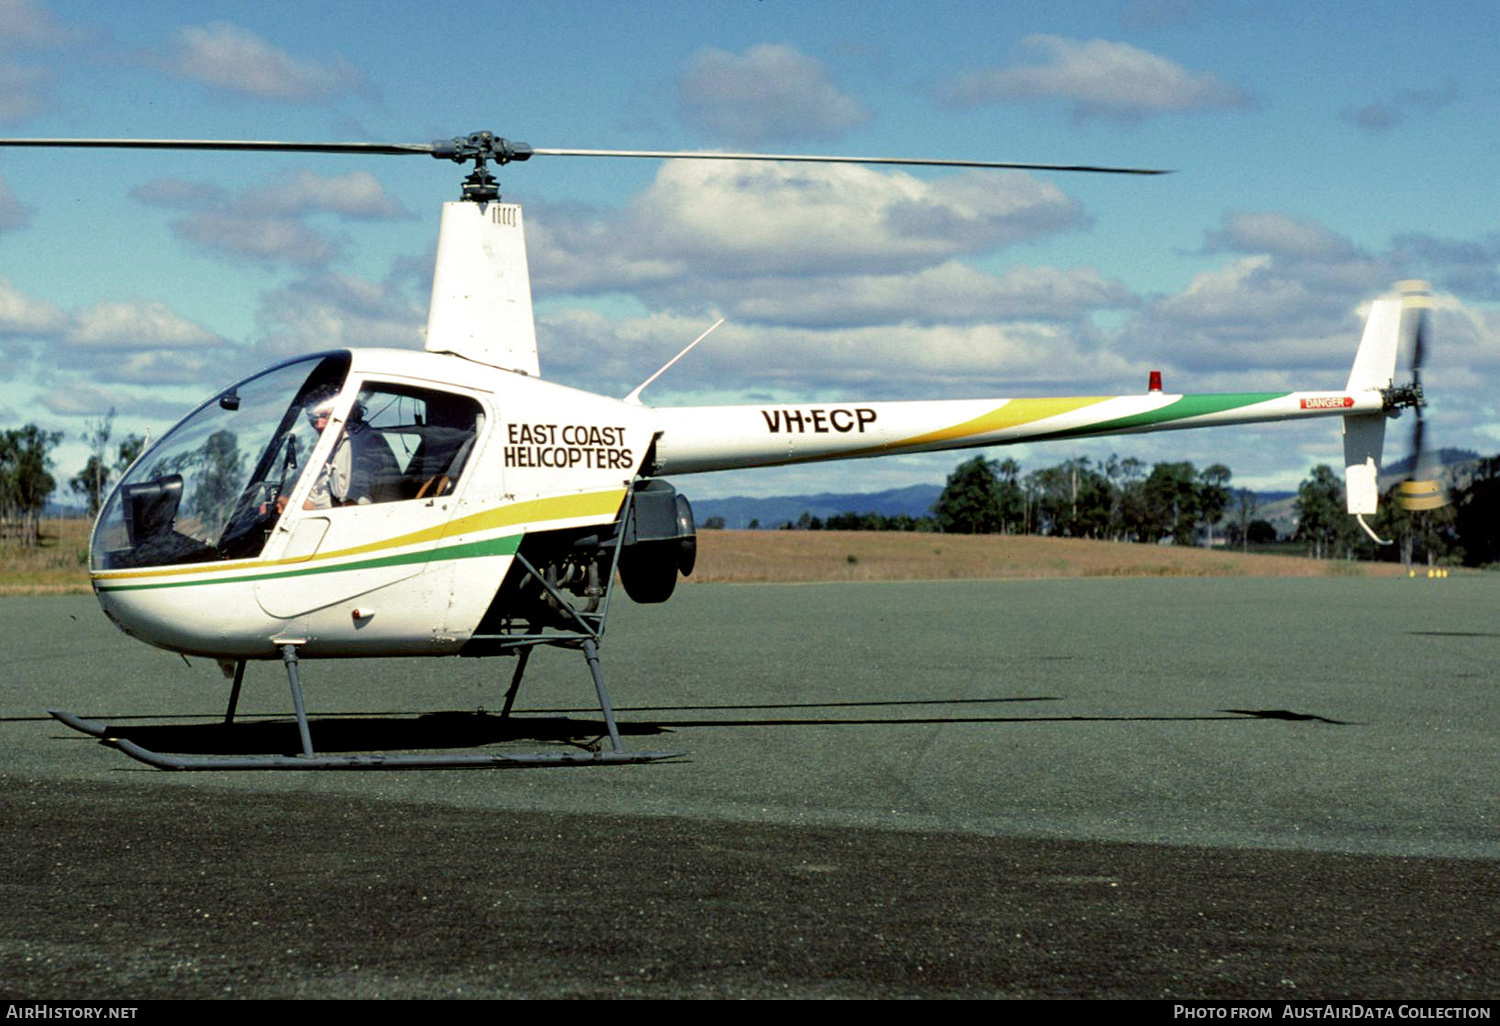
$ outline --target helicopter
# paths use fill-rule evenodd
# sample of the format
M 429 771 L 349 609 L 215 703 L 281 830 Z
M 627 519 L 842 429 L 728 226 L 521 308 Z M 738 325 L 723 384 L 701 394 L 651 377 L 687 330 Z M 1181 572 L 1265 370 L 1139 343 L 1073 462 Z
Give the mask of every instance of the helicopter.
M 6 139 L 0 146 L 234 150 L 430 156 L 472 166 L 458 200 L 443 204 L 424 350 L 350 348 L 296 356 L 228 386 L 203 402 L 141 453 L 102 506 L 90 543 L 90 581 L 106 616 L 128 635 L 165 650 L 216 660 L 232 683 L 224 723 L 233 723 L 248 662 L 281 660 L 289 683 L 300 753 L 191 757 L 149 750 L 103 723 L 54 708 L 54 718 L 163 769 L 331 769 L 651 762 L 682 754 L 624 748 L 598 655 L 616 582 L 636 603 L 665 603 L 696 564 L 696 528 L 691 506 L 665 476 L 1073 438 L 1327 417 L 1343 418 L 1348 512 L 1374 514 L 1386 420 L 1424 402 L 1419 381 L 1395 385 L 1398 350 L 1425 322 L 1419 294 L 1373 300 L 1348 380 L 1341 389 L 1221 394 L 1169 394 L 1154 371 L 1144 393 L 1108 396 L 653 407 L 641 402 L 641 391 L 704 337 L 623 398 L 594 394 L 541 379 L 521 206 L 503 201 L 490 167 L 547 156 L 796 161 L 1129 174 L 1164 174 L 1155 169 L 952 160 L 697 152 L 541 149 L 482 132 L 426 144 L 312 143 L 212 140 Z M 541 645 L 582 652 L 603 717 L 609 745 L 530 753 L 319 753 L 303 698 L 301 660 L 356 657 L 514 657 L 500 718 L 509 717 L 530 656 Z

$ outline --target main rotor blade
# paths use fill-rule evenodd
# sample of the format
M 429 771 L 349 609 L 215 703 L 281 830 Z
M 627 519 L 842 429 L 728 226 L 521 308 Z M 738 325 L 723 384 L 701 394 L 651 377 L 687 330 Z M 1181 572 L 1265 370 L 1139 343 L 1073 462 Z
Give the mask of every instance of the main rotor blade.
M 1170 170 L 1083 165 L 918 158 L 719 152 L 533 148 L 514 143 L 517 151 L 508 155 L 509 159 L 524 160 L 533 155 L 617 158 L 764 161 L 999 169 L 1142 175 L 1169 174 Z M 343 154 L 398 155 L 429 155 L 442 159 L 454 157 L 454 144 L 446 143 L 291 142 L 283 141 L 91 138 L 0 138 L 0 147 L 293 152 Z M 495 138 L 495 142 L 504 146 L 505 140 Z
M 338 153 L 394 155 L 433 154 L 434 144 L 347 143 L 310 143 L 250 140 L 205 140 L 64 138 L 0 138 L 0 147 L 73 148 L 109 148 L 132 149 L 250 151 Z
M 818 155 L 690 151 L 657 151 L 532 148 L 533 155 L 668 159 L 735 160 L 948 167 L 960 167 L 1144 175 L 1157 175 L 1173 173 L 1167 169 L 1146 169 L 1103 166 L 917 158 L 836 156 Z

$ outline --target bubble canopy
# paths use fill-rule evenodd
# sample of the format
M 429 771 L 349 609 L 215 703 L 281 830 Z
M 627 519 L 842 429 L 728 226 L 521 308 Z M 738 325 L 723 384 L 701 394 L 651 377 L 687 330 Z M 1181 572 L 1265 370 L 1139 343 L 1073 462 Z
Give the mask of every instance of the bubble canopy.
M 102 510 L 91 545 L 92 571 L 179 565 L 256 557 L 261 551 L 277 516 L 277 499 L 290 491 L 318 439 L 317 429 L 303 412 L 320 397 L 341 391 L 349 370 L 351 354 L 339 351 L 286 362 L 236 384 L 204 403 L 152 445 L 128 471 Z

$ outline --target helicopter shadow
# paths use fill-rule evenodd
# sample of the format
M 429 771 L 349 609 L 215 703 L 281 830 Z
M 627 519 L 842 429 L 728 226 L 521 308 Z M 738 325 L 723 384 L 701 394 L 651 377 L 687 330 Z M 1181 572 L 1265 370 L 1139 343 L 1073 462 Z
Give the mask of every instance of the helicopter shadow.
M 624 715 L 654 713 L 649 719 L 624 719 L 617 724 L 621 736 L 648 737 L 694 728 L 921 726 L 1048 723 L 1139 722 L 1242 722 L 1248 719 L 1322 722 L 1341 726 L 1342 721 L 1285 710 L 1224 709 L 1202 714 L 1156 715 L 964 715 L 944 709 L 940 715 L 851 715 L 846 710 L 875 707 L 946 706 L 1058 702 L 1057 696 L 972 699 L 634 707 L 617 710 Z M 444 711 L 413 716 L 389 713 L 333 716 L 311 720 L 310 729 L 317 751 L 327 754 L 404 751 L 452 751 L 515 743 L 549 744 L 596 752 L 608 737 L 604 721 L 579 715 L 584 709 L 519 710 L 509 717 L 483 711 Z M 295 720 L 280 717 L 232 722 L 124 725 L 109 724 L 104 736 L 112 740 L 128 740 L 150 751 L 189 756 L 296 755 L 302 748 Z M 826 715 L 732 716 L 714 714 L 824 709 Z
M 1242 722 L 1249 720 L 1316 722 L 1332 725 L 1348 725 L 1347 721 L 1281 709 L 1226 709 L 1200 714 L 1179 714 L 1091 715 L 1087 714 L 979 715 L 950 714 L 925 716 L 907 714 L 886 716 L 836 714 L 819 716 L 689 717 L 685 713 L 762 712 L 773 710 L 846 710 L 871 707 L 954 706 L 1060 702 L 1063 696 L 1026 696 L 935 700 L 878 700 L 800 703 L 622 707 L 615 710 L 622 715 L 646 713 L 671 714 L 670 718 L 656 717 L 650 726 L 657 731 L 704 727 L 857 726 L 1126 722 Z M 579 713 L 584 709 L 557 709 L 539 710 L 556 714 Z
M 604 721 L 564 716 L 501 716 L 482 712 L 447 712 L 401 717 L 359 715 L 318 718 L 310 722 L 311 735 L 319 753 L 336 754 L 389 751 L 438 751 L 469 749 L 516 742 L 548 743 L 595 751 L 608 735 Z M 212 723 L 127 725 L 109 724 L 107 735 L 109 739 L 128 740 L 150 751 L 186 755 L 297 755 L 302 749 L 296 720 L 286 718 Z M 665 729 L 654 724 L 620 723 L 620 735 L 645 736 L 665 733 Z

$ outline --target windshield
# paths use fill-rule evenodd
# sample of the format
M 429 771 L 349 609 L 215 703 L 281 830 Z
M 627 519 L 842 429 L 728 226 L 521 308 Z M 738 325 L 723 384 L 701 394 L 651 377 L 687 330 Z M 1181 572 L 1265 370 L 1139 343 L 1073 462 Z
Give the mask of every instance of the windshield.
M 92 570 L 169 565 L 251 557 L 260 553 L 277 515 L 277 498 L 294 484 L 301 467 L 317 441 L 317 430 L 303 412 L 309 395 L 339 390 L 348 371 L 348 355 L 307 358 L 277 367 L 230 388 L 173 428 L 130 469 L 102 511 L 91 551 Z

